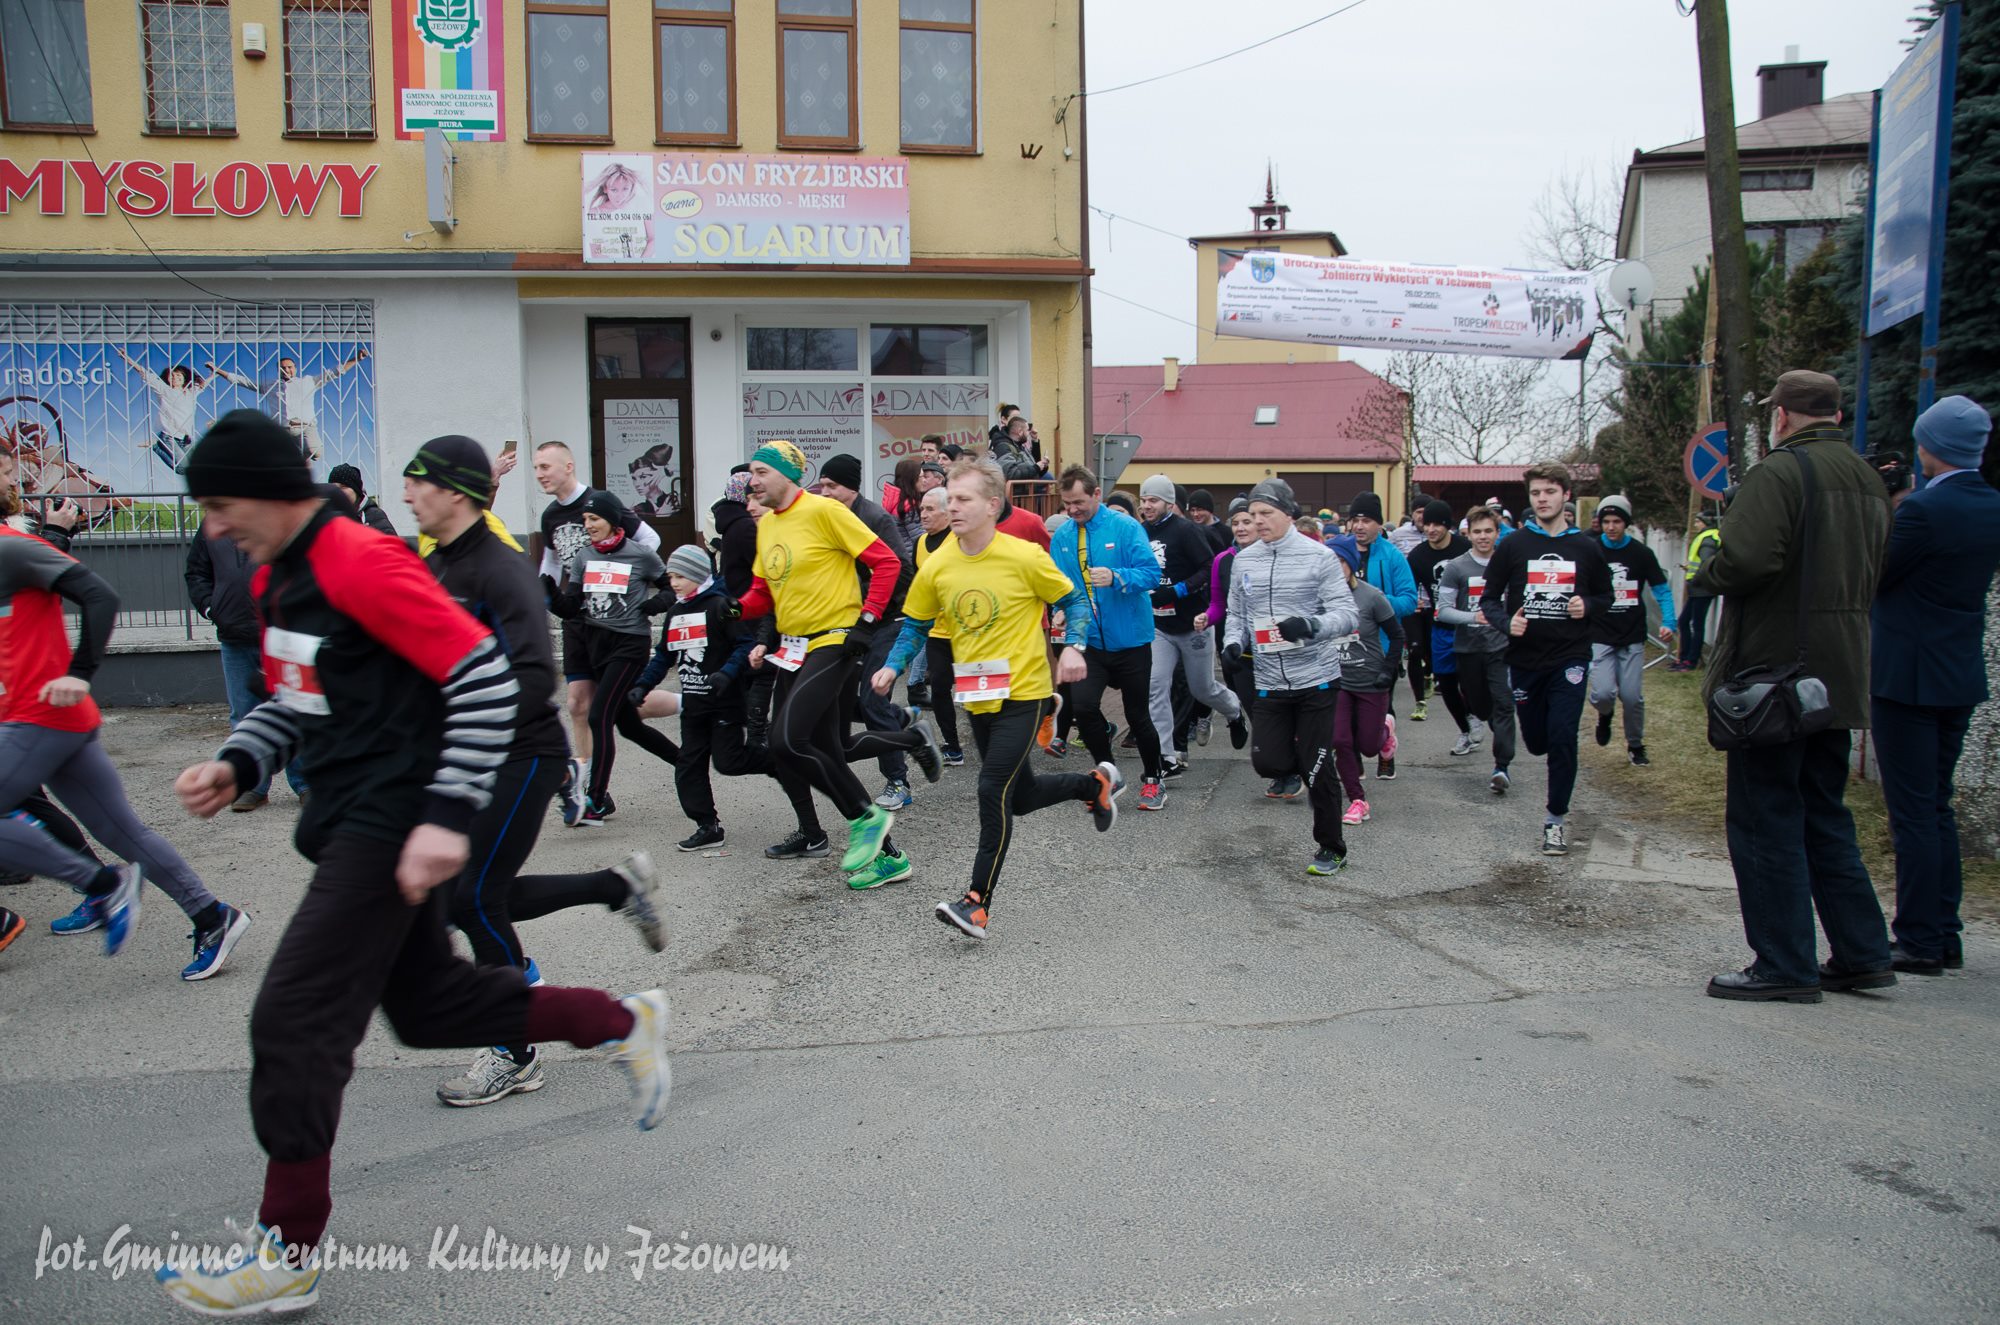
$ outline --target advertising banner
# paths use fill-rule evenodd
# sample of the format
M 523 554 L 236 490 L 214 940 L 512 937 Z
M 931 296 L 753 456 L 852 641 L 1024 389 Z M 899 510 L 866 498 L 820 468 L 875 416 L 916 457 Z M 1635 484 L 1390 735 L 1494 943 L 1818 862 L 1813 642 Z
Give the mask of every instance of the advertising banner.
M 498 0 L 393 0 L 391 25 L 397 138 L 421 139 L 425 130 L 435 127 L 457 141 L 498 141 L 504 139 L 504 5 Z
M 964 447 L 986 440 L 989 392 L 987 383 L 928 382 L 919 384 L 879 385 L 874 389 L 871 411 L 874 437 L 873 470 L 877 478 L 890 477 L 899 459 L 920 453 L 922 436 L 936 433 L 946 443 Z
M 1929 262 L 1946 25 L 1941 22 L 1931 28 L 1885 84 L 1881 91 L 1879 133 L 1875 150 L 1877 165 L 1871 184 L 1874 195 L 1873 227 L 1870 235 L 1869 286 L 1865 333 L 1871 336 L 1924 312 Z
M 745 460 L 769 438 L 791 439 L 804 453 L 808 462 L 803 484 L 809 487 L 817 481 L 820 467 L 831 454 L 848 453 L 865 459 L 865 441 L 867 394 L 861 382 L 798 382 L 752 382 L 744 385 Z
M 1598 310 L 1593 278 L 1586 272 L 1440 267 L 1224 249 L 1220 253 L 1215 332 L 1220 335 L 1351 347 L 1548 359 L 1578 359 L 1587 355 Z
M 646 153 L 582 152 L 582 256 L 591 264 L 798 265 L 904 266 L 910 262 L 908 164 L 902 157 L 720 155 L 663 151 Z
M 186 452 L 216 418 L 238 408 L 262 409 L 293 432 L 322 479 L 335 464 L 352 463 L 367 477 L 378 474 L 377 433 L 372 354 L 374 306 L 366 301 L 330 304 L 0 304 L 0 461 L 13 461 L 26 492 L 60 492 L 104 498 L 86 504 L 94 518 L 125 502 L 109 502 L 108 494 L 179 493 Z
M 680 407 L 677 399 L 613 399 L 601 403 L 606 488 L 638 516 L 665 519 L 682 513 L 685 471 L 682 457 Z

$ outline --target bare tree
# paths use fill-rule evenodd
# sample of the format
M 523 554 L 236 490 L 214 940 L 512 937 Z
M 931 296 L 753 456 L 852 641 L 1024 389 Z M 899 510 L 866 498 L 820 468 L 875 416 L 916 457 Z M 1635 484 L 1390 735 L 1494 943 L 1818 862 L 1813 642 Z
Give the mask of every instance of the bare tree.
M 1540 389 L 1548 368 L 1543 361 L 1440 353 L 1398 352 L 1377 375 L 1381 382 L 1352 411 L 1345 427 L 1349 435 L 1387 442 L 1402 434 L 1411 466 L 1447 463 L 1482 464 L 1533 460 L 1564 452 L 1570 439 L 1562 424 L 1562 405 Z
M 1566 167 L 1551 181 L 1535 206 L 1525 240 L 1531 259 L 1550 268 L 1575 271 L 1596 271 L 1615 263 L 1619 211 L 1622 200 L 1622 181 L 1615 167 L 1605 165 L 1575 172 Z

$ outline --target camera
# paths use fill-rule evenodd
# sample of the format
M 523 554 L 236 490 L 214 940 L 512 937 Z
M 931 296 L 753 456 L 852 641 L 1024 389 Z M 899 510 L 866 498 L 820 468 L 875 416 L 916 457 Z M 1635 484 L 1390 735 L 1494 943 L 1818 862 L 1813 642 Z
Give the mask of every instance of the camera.
M 1912 487 L 1914 475 L 1910 461 L 1902 452 L 1872 449 L 1863 457 L 1880 475 L 1891 498 Z

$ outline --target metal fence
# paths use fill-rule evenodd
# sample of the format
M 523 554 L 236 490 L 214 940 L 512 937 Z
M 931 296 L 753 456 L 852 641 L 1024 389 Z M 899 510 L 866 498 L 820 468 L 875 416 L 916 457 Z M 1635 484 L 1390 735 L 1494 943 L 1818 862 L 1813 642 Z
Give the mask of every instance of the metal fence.
M 185 578 L 186 549 L 202 523 L 198 504 L 184 493 L 23 494 L 24 512 L 39 523 L 52 510 L 74 500 L 79 508 L 71 543 L 72 554 L 106 580 L 119 595 L 120 609 L 116 619 L 119 629 L 143 629 L 192 641 L 211 630 L 188 600 Z

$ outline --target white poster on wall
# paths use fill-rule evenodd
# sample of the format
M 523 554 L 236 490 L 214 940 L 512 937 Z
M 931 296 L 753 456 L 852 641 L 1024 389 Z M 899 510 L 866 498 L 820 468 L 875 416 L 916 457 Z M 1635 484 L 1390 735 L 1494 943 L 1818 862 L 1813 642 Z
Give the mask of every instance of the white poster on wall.
M 747 382 L 744 387 L 743 408 L 746 461 L 767 439 L 782 438 L 794 442 L 805 454 L 808 466 L 802 483 L 809 486 L 817 480 L 820 466 L 832 454 L 847 453 L 865 460 L 866 390 L 859 381 L 829 382 Z
M 641 517 L 670 518 L 681 513 L 684 497 L 685 473 L 682 461 L 679 400 L 672 399 L 615 399 L 602 402 L 606 489 Z

